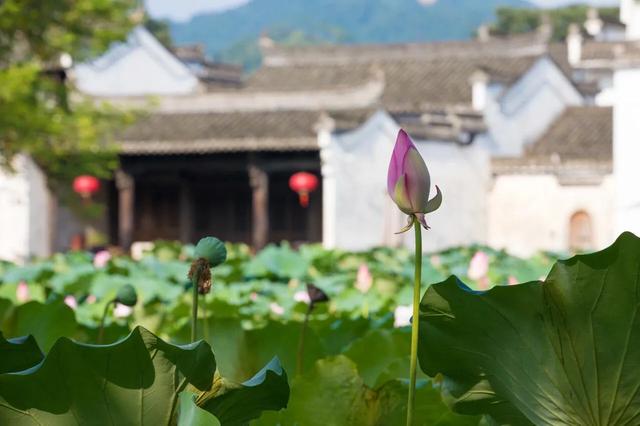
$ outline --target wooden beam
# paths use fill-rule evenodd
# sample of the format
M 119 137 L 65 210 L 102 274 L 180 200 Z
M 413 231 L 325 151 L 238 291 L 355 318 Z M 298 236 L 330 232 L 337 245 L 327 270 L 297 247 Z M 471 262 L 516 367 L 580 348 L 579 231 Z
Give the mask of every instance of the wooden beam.
M 133 242 L 134 219 L 135 187 L 135 183 L 133 177 L 122 170 L 116 171 L 116 186 L 118 190 L 118 243 L 123 249 L 128 250 Z
M 269 195 L 269 180 L 268 175 L 262 167 L 253 161 L 250 161 L 248 169 L 252 194 L 252 246 L 256 251 L 261 249 L 267 244 L 269 236 L 269 205 L 268 201 Z

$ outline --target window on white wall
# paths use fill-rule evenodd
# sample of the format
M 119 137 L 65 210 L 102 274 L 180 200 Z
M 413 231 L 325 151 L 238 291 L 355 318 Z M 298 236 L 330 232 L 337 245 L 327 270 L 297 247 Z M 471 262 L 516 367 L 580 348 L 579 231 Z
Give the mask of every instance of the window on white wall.
M 569 248 L 575 252 L 580 252 L 589 250 L 593 248 L 594 244 L 592 220 L 588 213 L 584 211 L 578 211 L 571 216 L 569 226 Z

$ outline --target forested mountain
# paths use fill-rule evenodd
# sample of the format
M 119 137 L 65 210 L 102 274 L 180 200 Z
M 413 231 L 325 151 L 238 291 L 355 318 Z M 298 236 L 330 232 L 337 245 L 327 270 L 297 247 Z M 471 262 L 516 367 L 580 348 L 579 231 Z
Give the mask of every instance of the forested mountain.
M 221 13 L 197 15 L 187 22 L 171 24 L 171 34 L 176 44 L 204 43 L 209 54 L 219 59 L 242 63 L 249 67 L 255 66 L 259 59 L 257 39 L 264 32 L 279 42 L 296 44 L 319 43 L 348 43 L 399 42 L 458 39 L 468 38 L 480 24 L 494 21 L 497 7 L 532 7 L 529 2 L 521 0 L 253 0 L 247 4 Z

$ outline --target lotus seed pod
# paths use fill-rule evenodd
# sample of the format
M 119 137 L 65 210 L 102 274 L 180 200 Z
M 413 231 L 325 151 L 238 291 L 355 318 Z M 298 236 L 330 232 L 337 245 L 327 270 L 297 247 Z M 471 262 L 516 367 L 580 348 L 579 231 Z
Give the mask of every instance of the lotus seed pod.
M 223 242 L 214 237 L 205 237 L 198 242 L 195 249 L 195 258 L 205 258 L 209 263 L 210 267 L 215 267 L 225 262 L 227 255 L 227 251 Z
M 116 297 L 116 302 L 126 306 L 132 307 L 136 305 L 137 301 L 137 295 L 135 290 L 133 286 L 129 284 L 126 284 L 118 290 Z

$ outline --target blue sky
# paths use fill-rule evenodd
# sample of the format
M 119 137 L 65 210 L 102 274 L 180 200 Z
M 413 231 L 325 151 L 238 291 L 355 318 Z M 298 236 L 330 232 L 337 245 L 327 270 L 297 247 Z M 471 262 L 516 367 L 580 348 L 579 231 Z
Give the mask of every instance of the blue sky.
M 234 7 L 248 2 L 250 0 L 182 0 L 178 1 L 174 0 L 145 0 L 145 3 L 151 15 L 158 18 L 167 18 L 172 20 L 181 21 L 187 20 L 197 13 L 219 11 Z M 552 7 L 564 4 L 580 2 L 579 0 L 533 0 L 533 2 L 545 7 Z M 603 5 L 615 5 L 619 3 L 619 0 L 591 0 L 582 2 Z M 442 2 L 447 0 L 438 0 Z

